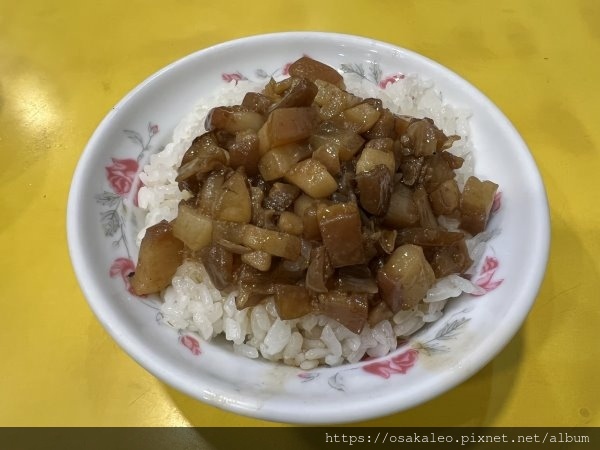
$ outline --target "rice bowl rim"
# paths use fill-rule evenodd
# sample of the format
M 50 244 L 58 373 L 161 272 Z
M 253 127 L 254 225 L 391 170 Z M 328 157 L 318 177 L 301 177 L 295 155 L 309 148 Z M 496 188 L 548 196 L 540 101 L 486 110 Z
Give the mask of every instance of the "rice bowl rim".
M 425 402 L 463 382 L 484 366 L 502 350 L 519 330 L 534 302 L 543 278 L 548 258 L 550 235 L 549 210 L 543 183 L 532 156 L 515 128 L 499 109 L 483 94 L 464 79 L 443 66 L 419 54 L 390 44 L 359 36 L 319 32 L 287 32 L 254 36 L 233 40 L 204 49 L 184 57 L 156 72 L 136 87 L 119 102 L 101 122 L 88 143 L 75 171 L 69 196 L 67 212 L 67 227 L 69 251 L 78 281 L 91 308 L 102 325 L 124 350 L 151 373 L 182 392 L 213 405 L 242 414 L 269 420 L 300 423 L 333 423 L 348 422 L 371 418 L 403 410 Z M 100 149 L 107 129 L 119 111 L 133 99 L 141 95 L 155 82 L 202 63 L 203 59 L 217 55 L 228 49 L 246 47 L 260 48 L 266 53 L 269 46 L 276 42 L 282 44 L 290 41 L 303 42 L 308 47 L 315 44 L 338 49 L 357 47 L 375 55 L 380 51 L 425 67 L 428 76 L 435 74 L 435 86 L 445 93 L 445 88 L 439 86 L 438 79 L 460 91 L 459 95 L 472 101 L 494 118 L 496 127 L 514 143 L 520 164 L 525 164 L 528 175 L 527 185 L 536 201 L 531 207 L 532 217 L 528 227 L 535 227 L 535 233 L 528 243 L 530 252 L 535 255 L 530 266 L 525 268 L 529 274 L 526 281 L 515 295 L 518 300 L 492 335 L 482 340 L 473 353 L 463 356 L 459 365 L 452 370 L 445 370 L 442 383 L 437 376 L 415 389 L 389 393 L 373 398 L 352 398 L 353 408 L 342 408 L 340 403 L 330 402 L 308 404 L 285 396 L 270 399 L 256 409 L 256 399 L 235 391 L 235 385 L 225 389 L 207 384 L 198 373 L 165 364 L 161 355 L 156 354 L 151 345 L 143 340 L 141 334 L 129 328 L 116 303 L 111 301 L 110 291 L 94 272 L 88 248 L 89 238 L 86 227 L 90 223 L 82 220 L 90 199 L 84 195 L 89 172 L 97 169 L 92 163 Z

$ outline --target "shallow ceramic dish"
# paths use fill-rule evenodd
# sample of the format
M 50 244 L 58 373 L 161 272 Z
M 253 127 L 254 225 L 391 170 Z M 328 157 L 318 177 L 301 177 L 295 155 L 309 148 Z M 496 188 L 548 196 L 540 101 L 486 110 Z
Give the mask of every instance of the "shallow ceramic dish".
M 549 242 L 549 220 L 547 202 L 541 178 L 526 145 L 504 115 L 478 90 L 449 70 L 413 52 L 365 38 L 343 35 L 299 32 L 257 36 L 226 43 L 195 53 L 161 70 L 134 89 L 106 117 L 91 138 L 79 162 L 71 188 L 68 209 L 68 236 L 72 261 L 83 292 L 98 319 L 124 350 L 159 379 L 199 400 L 242 414 L 275 421 L 302 423 L 338 423 L 371 418 L 410 408 L 445 392 L 474 374 L 495 356 L 518 331 L 533 304 L 546 268 Z M 135 213 L 135 195 L 140 185 L 136 175 L 148 157 L 169 142 L 175 126 L 201 96 L 209 95 L 222 84 L 245 78 L 259 80 L 285 73 L 286 64 L 305 54 L 337 68 L 350 64 L 363 67 L 365 76 L 382 87 L 412 73 L 433 81 L 448 103 L 472 110 L 471 133 L 476 150 L 475 174 L 500 184 L 501 202 L 488 227 L 498 229 L 474 281 L 488 293 L 482 296 L 465 295 L 448 303 L 443 317 L 386 357 L 333 368 L 319 368 L 308 371 L 235 355 L 227 345 L 218 341 L 207 343 L 192 334 L 182 334 L 160 323 L 158 296 L 141 299 L 130 294 L 127 275 L 134 270 L 137 253 L 135 240 L 139 219 Z

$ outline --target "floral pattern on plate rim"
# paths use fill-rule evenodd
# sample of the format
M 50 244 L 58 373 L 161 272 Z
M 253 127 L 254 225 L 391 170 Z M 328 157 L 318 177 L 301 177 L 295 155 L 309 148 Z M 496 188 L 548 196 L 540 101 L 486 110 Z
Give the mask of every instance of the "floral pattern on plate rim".
M 128 129 L 122 130 L 127 138 L 134 143 L 139 150 L 135 159 L 129 158 L 122 159 L 111 157 L 111 164 L 105 166 L 107 189 L 95 196 L 95 200 L 101 206 L 100 221 L 105 237 L 112 239 L 112 246 L 120 251 L 123 247 L 124 253 L 114 259 L 109 269 L 110 278 L 121 277 L 128 292 L 133 294 L 129 278 L 131 274 L 135 271 L 135 267 L 125 229 L 126 219 L 130 214 L 130 208 L 137 207 L 137 193 L 143 184 L 139 178 L 139 173 L 142 167 L 140 163 L 144 160 L 146 155 L 152 148 L 151 143 L 153 139 L 160 131 L 157 124 L 149 122 L 147 126 L 146 137 L 136 131 Z
M 152 139 L 161 131 L 158 125 L 149 121 L 144 136 L 136 130 L 126 129 L 122 131 L 138 150 L 136 159 L 111 157 L 111 163 L 105 167 L 108 189 L 95 196 L 95 200 L 103 209 L 100 213 L 100 221 L 105 237 L 111 239 L 114 248 L 123 253 L 114 259 L 108 271 L 110 278 L 120 277 L 127 291 L 133 295 L 129 278 L 134 273 L 135 268 L 125 230 L 125 217 L 132 217 L 128 209 L 137 207 L 137 193 L 143 185 L 139 177 L 146 155 L 152 152 Z M 441 342 L 457 338 L 470 320 L 467 315 L 446 322 L 433 337 L 425 341 L 409 341 L 404 343 L 408 348 L 374 360 L 364 359 L 361 367 L 364 372 L 386 379 L 396 374 L 406 374 L 418 361 L 421 354 L 432 355 L 442 352 L 449 352 L 450 348 Z M 366 65 L 359 63 L 342 64 L 339 69 L 344 73 L 351 73 L 383 89 L 405 78 L 401 72 L 384 75 L 378 63 L 372 62 Z M 486 255 L 479 273 L 472 282 L 482 290 L 472 295 L 480 296 L 500 286 L 504 280 L 494 278 L 500 264 L 495 256 Z M 290 62 L 270 72 L 260 68 L 255 70 L 251 78 L 239 71 L 221 73 L 222 82 L 236 84 L 240 81 L 253 79 L 259 81 L 289 75 Z M 196 356 L 202 354 L 200 341 L 193 333 L 178 332 L 178 342 Z M 345 392 L 343 372 L 354 369 L 341 369 L 327 379 L 331 388 Z M 315 369 L 309 372 L 300 371 L 296 377 L 303 383 L 319 379 L 322 372 Z M 492 213 L 496 213 L 502 206 L 502 193 L 498 192 L 493 200 Z M 159 311 L 155 320 L 160 324 L 162 317 Z M 158 307 L 143 302 L 154 309 Z M 468 309 L 461 312 L 468 313 Z

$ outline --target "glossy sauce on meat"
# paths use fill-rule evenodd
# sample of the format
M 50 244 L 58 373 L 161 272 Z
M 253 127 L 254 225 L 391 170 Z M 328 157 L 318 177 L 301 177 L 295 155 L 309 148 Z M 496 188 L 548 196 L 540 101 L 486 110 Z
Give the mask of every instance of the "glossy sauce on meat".
M 342 76 L 332 68 L 304 56 L 289 67 L 290 77 L 280 81 L 271 80 L 261 92 L 248 92 L 240 105 L 212 108 L 205 121 L 206 132 L 196 138 L 184 156 L 176 178 L 181 190 L 189 191 L 191 198 L 180 203 L 177 218 L 171 223 L 164 222 L 148 230 L 141 246 L 137 270 L 132 280 L 133 291 L 141 295 L 165 290 L 177 266 L 186 258 L 202 262 L 218 290 L 238 292 L 237 308 L 247 308 L 273 296 L 280 319 L 295 319 L 311 312 L 327 315 L 358 334 L 367 322 L 372 324 L 419 303 L 437 279 L 453 273 L 463 274 L 472 263 L 464 239 L 485 229 L 498 185 L 470 177 L 461 193 L 453 172 L 462 166 L 462 159 L 446 151 L 459 136 L 447 136 L 430 120 L 397 115 L 384 107 L 380 99 L 359 97 L 346 91 Z M 442 216 L 458 219 L 461 230 L 446 230 L 437 219 Z

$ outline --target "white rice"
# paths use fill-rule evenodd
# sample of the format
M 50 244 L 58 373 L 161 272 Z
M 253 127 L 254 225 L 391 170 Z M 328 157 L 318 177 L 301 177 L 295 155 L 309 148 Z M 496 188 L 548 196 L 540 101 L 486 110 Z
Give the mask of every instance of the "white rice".
M 196 262 L 186 261 L 177 271 L 170 286 L 162 293 L 163 303 L 161 307 L 164 322 L 177 329 L 196 333 L 205 341 L 222 334 L 231 343 L 236 353 L 251 358 L 261 357 L 308 370 L 323 364 L 333 366 L 348 362 L 357 362 L 366 356 L 378 357 L 395 350 L 399 338 L 408 337 L 428 323 L 438 320 L 448 299 L 459 296 L 462 292 L 479 293 L 480 288 L 458 275 L 451 275 L 437 281 L 424 300 L 412 310 L 399 312 L 390 320 L 386 320 L 372 327 L 367 324 L 358 336 L 333 319 L 313 314 L 294 320 L 282 320 L 278 318 L 273 300 L 269 299 L 257 306 L 238 311 L 235 305 L 235 292 L 224 297 L 213 285 L 202 265 Z M 236 85 L 230 84 L 210 98 L 201 99 L 194 108 L 175 129 L 172 141 L 159 153 L 152 156 L 140 176 L 144 186 L 139 190 L 138 205 L 146 211 L 145 225 L 138 235 L 139 245 L 146 228 L 164 219 L 170 221 L 176 217 L 178 203 L 190 195 L 180 191 L 175 180 L 181 159 L 195 137 L 204 132 L 204 118 L 213 106 L 239 104 L 247 91 L 262 90 L 263 84 L 240 80 Z M 466 159 L 463 166 L 457 173 L 457 181 L 461 190 L 467 178 L 473 173 L 472 146 L 469 136 L 469 112 L 447 105 L 431 83 L 416 76 L 408 76 L 382 90 L 376 86 L 357 77 L 345 75 L 347 89 L 362 97 L 378 97 L 391 112 L 418 117 L 430 117 L 447 134 L 457 134 L 462 138 L 453 144 L 451 152 Z M 475 268 L 482 257 L 489 234 L 482 233 L 467 242 Z M 447 226 L 455 228 L 456 224 L 449 222 Z

